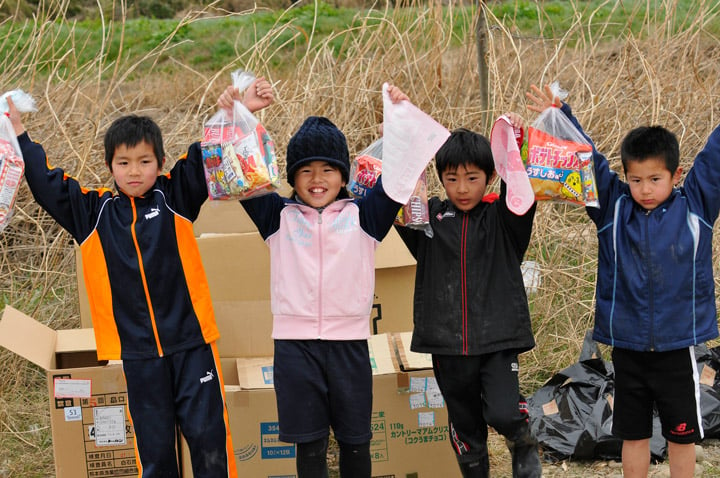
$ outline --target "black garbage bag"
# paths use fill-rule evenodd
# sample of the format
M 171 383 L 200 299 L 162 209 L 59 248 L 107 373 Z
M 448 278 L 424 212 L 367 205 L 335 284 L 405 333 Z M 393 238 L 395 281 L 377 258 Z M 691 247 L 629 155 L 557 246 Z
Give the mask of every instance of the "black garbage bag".
M 720 368 L 720 347 L 716 347 L 708 349 L 706 345 L 700 345 L 695 347 L 695 356 L 700 376 L 700 395 L 701 413 L 703 422 L 704 438 L 720 438 L 720 376 L 717 372 Z
M 587 333 L 579 361 L 557 373 L 532 395 L 528 398 L 530 428 L 542 447 L 544 460 L 558 461 L 570 458 L 581 459 L 621 459 L 622 441 L 611 434 L 612 422 L 612 403 L 614 392 L 614 370 L 611 362 L 603 360 L 596 343 L 591 339 L 591 332 Z M 662 460 L 666 452 L 666 442 L 661 434 L 659 418 L 656 412 L 653 423 L 653 436 L 650 443 L 652 459 Z

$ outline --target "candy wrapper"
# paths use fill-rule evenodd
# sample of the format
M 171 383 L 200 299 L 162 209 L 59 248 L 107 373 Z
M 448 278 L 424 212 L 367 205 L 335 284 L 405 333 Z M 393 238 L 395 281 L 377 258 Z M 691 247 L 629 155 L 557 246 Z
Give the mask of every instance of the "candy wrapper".
M 14 129 L 10 120 L 5 114 L 0 114 L 0 233 L 4 230 L 12 216 L 15 201 L 24 172 L 24 162 Z M 2 95 L 0 102 L 0 113 L 7 113 L 9 109 L 7 101 L 8 96 L 12 99 L 17 109 L 22 112 L 32 112 L 36 111 L 35 103 L 31 96 L 21 90 L 13 90 Z
M 204 140 L 201 144 L 209 196 L 210 200 L 225 199 L 246 199 L 277 190 L 281 184 L 274 143 L 269 134 L 250 111 L 239 101 L 235 101 L 232 114 L 225 110 L 218 111 L 205 125 Z M 241 91 L 245 90 L 256 78 L 250 73 L 239 70 L 233 73 L 233 85 Z
M 529 129 L 527 170 L 536 200 L 554 200 L 592 207 L 599 207 L 592 156 L 592 146 L 558 107 L 553 106 L 542 112 Z M 556 82 L 553 86 L 556 96 L 558 88 Z
M 383 139 L 379 138 L 359 154 L 351 163 L 350 178 L 348 188 L 353 196 L 363 198 L 374 187 L 382 171 Z M 425 230 L 427 235 L 432 236 L 432 230 L 429 224 L 429 218 L 426 173 L 423 171 L 408 201 L 399 211 L 396 217 L 395 224 L 421 230 Z

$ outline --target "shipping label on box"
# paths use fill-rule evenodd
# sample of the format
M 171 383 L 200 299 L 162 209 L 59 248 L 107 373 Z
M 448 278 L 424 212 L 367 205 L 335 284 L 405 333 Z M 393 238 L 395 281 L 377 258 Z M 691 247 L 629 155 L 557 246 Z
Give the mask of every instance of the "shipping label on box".
M 57 476 L 77 478 L 124 477 L 137 477 L 138 473 L 135 451 L 135 434 L 127 414 L 127 398 L 121 366 L 111 366 L 57 371 L 52 376 L 50 386 L 51 417 Z

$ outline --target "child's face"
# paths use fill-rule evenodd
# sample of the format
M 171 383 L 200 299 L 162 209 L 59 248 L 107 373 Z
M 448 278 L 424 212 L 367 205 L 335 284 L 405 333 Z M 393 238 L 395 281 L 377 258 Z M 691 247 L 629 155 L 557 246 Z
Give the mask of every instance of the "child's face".
M 115 150 L 111 164 L 111 172 L 115 181 L 120 189 L 129 196 L 136 197 L 142 196 L 148 192 L 155 183 L 157 177 L 160 173 L 160 169 L 158 163 L 153 147 L 145 141 L 143 141 L 134 146 L 130 147 L 124 144 L 118 146 Z
M 672 192 L 673 188 L 679 181 L 682 171 L 680 167 L 673 175 L 667 168 L 664 161 L 660 158 L 650 158 L 642 161 L 628 161 L 625 173 L 627 181 L 630 187 L 632 198 L 645 209 L 649 211 L 654 209 L 668 199 Z
M 294 191 L 301 201 L 310 206 L 316 208 L 324 207 L 335 201 L 341 189 L 345 187 L 345 182 L 339 169 L 324 161 L 315 160 L 302 165 L 295 173 L 294 184 Z
M 455 170 L 445 170 L 442 174 L 442 183 L 446 191 L 448 198 L 458 210 L 466 212 L 471 210 L 480 203 L 485 194 L 486 188 L 488 183 L 488 179 L 485 172 L 472 163 L 465 165 L 461 165 Z

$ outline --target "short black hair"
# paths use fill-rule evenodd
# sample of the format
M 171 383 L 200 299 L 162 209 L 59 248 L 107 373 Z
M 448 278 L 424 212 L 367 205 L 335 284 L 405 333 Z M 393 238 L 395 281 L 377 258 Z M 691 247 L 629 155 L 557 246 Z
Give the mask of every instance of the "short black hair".
M 631 130 L 624 138 L 621 145 L 621 161 L 625 172 L 627 172 L 628 163 L 633 161 L 638 162 L 653 158 L 663 160 L 667 169 L 671 174 L 675 174 L 679 166 L 680 153 L 678 141 L 674 133 L 661 126 L 643 126 Z
M 104 137 L 105 161 L 108 167 L 112 170 L 112 160 L 118 146 L 125 145 L 128 147 L 133 147 L 144 141 L 150 145 L 153 149 L 157 159 L 159 168 L 162 168 L 163 160 L 165 156 L 161 131 L 158 125 L 150 118 L 146 116 L 128 115 L 119 118 L 114 121 L 108 129 Z
M 460 166 L 475 165 L 486 174 L 486 180 L 489 181 L 495 170 L 494 162 L 490 145 L 488 139 L 479 134 L 464 128 L 459 128 L 452 131 L 449 137 L 436 153 L 435 158 L 437 172 L 441 181 L 443 173 L 449 170 L 454 171 Z

